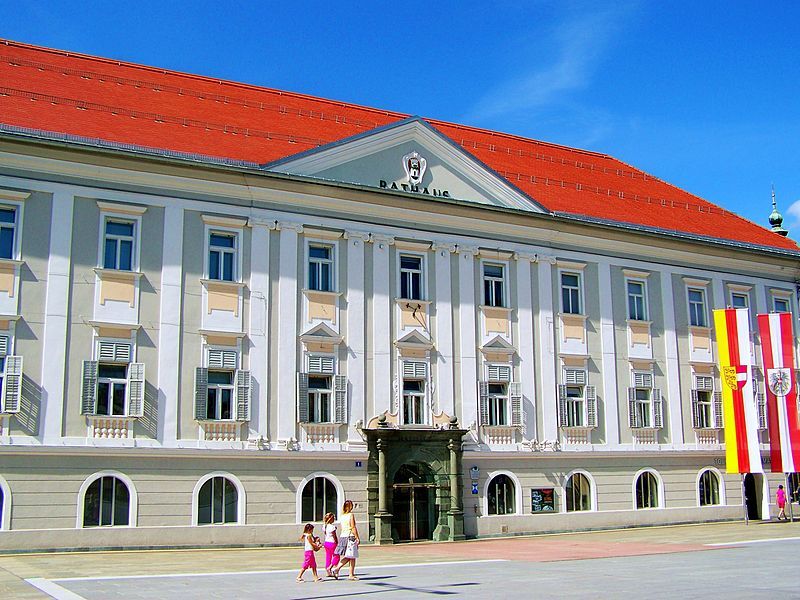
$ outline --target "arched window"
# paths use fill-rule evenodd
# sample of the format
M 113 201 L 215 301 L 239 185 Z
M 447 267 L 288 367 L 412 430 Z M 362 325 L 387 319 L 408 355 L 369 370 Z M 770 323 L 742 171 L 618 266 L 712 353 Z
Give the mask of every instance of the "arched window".
M 493 515 L 516 514 L 515 499 L 516 492 L 513 480 L 507 475 L 502 474 L 494 477 L 490 482 L 488 488 L 488 514 Z
M 112 475 L 106 475 L 97 478 L 87 487 L 83 496 L 83 527 L 114 526 L 128 526 L 130 522 L 130 492 L 126 483 L 119 478 Z
M 332 512 L 335 516 L 337 513 L 337 491 L 334 483 L 325 477 L 318 476 L 306 482 L 302 492 L 302 498 L 301 521 L 307 522 L 321 521 L 327 512 Z
M 659 490 L 658 481 L 655 475 L 649 471 L 645 471 L 639 475 L 636 481 L 635 489 L 636 499 L 636 509 L 658 508 L 660 506 L 659 501 Z
M 719 478 L 716 473 L 710 470 L 705 470 L 701 475 L 698 482 L 699 501 L 701 506 L 720 505 L 720 483 Z
M 592 509 L 591 490 L 591 484 L 587 476 L 582 473 L 573 473 L 568 479 L 565 488 L 565 500 L 567 512 L 588 511 Z
M 223 476 L 213 476 L 206 480 L 201 487 L 197 495 L 197 524 L 200 525 L 238 523 L 238 490 L 231 480 Z

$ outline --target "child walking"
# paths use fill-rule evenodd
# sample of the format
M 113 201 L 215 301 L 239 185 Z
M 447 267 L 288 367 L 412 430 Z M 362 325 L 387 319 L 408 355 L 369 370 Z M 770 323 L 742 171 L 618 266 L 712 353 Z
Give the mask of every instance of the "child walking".
M 310 568 L 315 582 L 322 581 L 317 573 L 317 567 L 314 553 L 320 549 L 319 539 L 313 535 L 314 525 L 309 523 L 304 526 L 303 533 L 300 540 L 304 542 L 304 561 L 296 580 L 299 584 L 304 582 L 303 576 L 306 570 Z
M 337 565 L 340 557 L 334 551 L 338 543 L 337 527 L 334 522 L 336 517 L 329 511 L 324 517 L 323 521 L 324 531 L 324 544 L 326 556 L 325 568 L 328 577 L 334 577 L 331 569 Z
M 779 509 L 777 520 L 781 520 L 782 518 L 787 521 L 789 520 L 785 513 L 786 498 L 786 494 L 783 485 L 779 485 L 776 494 L 776 503 Z

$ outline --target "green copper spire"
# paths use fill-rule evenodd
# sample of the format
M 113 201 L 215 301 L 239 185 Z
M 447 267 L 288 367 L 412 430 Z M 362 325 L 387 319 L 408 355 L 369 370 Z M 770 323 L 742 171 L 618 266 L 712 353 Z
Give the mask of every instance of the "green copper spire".
M 773 183 L 772 190 L 772 211 L 769 217 L 769 222 L 771 226 L 771 231 L 783 236 L 787 236 L 789 231 L 782 227 L 783 219 L 782 215 L 778 211 L 777 209 L 775 192 Z

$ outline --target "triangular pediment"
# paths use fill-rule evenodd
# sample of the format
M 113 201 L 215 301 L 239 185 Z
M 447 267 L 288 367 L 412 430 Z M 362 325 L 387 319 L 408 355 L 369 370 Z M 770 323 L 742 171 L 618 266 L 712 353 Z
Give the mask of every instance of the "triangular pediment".
M 264 165 L 267 170 L 365 186 L 391 192 L 419 195 L 434 200 L 446 198 L 531 212 L 547 212 L 541 205 L 419 117 L 413 117 Z
M 509 354 L 516 352 L 516 348 L 501 336 L 496 336 L 481 346 L 481 351 L 484 353 Z
M 325 323 L 321 323 L 316 325 L 300 335 L 300 339 L 305 343 L 339 344 L 343 339 L 341 335 Z
M 414 330 L 399 339 L 395 343 L 398 347 L 406 349 L 413 349 L 428 350 L 432 348 L 433 346 L 432 340 L 427 336 L 421 332 Z

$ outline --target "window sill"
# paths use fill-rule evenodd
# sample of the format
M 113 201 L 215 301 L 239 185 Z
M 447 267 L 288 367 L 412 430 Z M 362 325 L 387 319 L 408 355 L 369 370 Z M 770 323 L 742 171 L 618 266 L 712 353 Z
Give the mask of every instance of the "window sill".
M 626 323 L 630 326 L 645 326 L 645 325 L 649 327 L 652 326 L 652 321 L 648 320 L 628 319 L 626 319 Z
M 315 290 L 305 288 L 301 290 L 305 296 L 316 295 L 325 297 L 334 298 L 341 296 L 342 292 L 331 291 L 319 290 Z
M 98 267 L 93 270 L 101 280 L 129 280 L 133 281 L 141 278 L 143 274 L 138 271 L 131 271 L 111 269 L 102 268 Z
M 585 322 L 588 318 L 586 314 L 568 313 L 559 312 L 558 315 L 562 320 L 567 321 L 571 320 Z
M 596 429 L 596 426 L 581 425 L 579 426 L 559 426 L 563 431 L 570 432 L 568 431 L 581 432 L 590 431 Z
M 702 432 L 713 432 L 720 431 L 724 428 L 722 427 L 699 427 L 693 426 L 693 430 L 695 431 Z
M 689 325 L 689 331 L 693 333 L 706 334 L 710 335 L 711 331 L 711 327 L 705 326 Z
M 242 289 L 247 285 L 243 282 L 221 280 L 202 278 L 200 280 L 201 284 L 207 287 L 211 286 L 216 287 L 231 288 Z
M 492 306 L 483 304 L 479 305 L 479 309 L 484 312 L 489 311 L 493 311 L 504 312 L 509 315 L 513 310 L 512 308 L 503 306 Z
M 410 308 L 415 305 L 426 306 L 432 304 L 432 301 L 428 300 L 419 300 L 403 298 L 396 298 L 395 302 L 402 307 Z
M 0 267 L 5 266 L 3 265 L 10 266 L 18 268 L 25 264 L 25 261 L 21 260 L 4 258 L 0 258 Z

